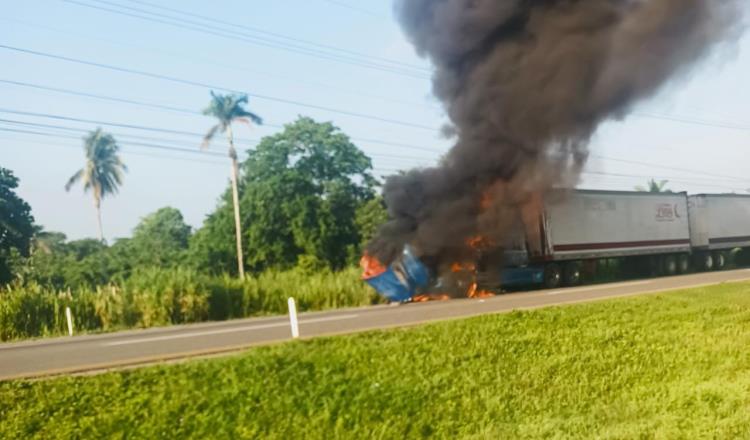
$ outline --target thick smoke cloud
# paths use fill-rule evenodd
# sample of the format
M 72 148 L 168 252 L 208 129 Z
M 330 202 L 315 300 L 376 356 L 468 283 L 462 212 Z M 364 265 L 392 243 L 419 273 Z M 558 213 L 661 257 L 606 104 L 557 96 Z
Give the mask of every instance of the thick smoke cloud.
M 435 95 L 442 101 L 452 124 L 448 131 L 455 133 L 456 143 L 437 167 L 415 170 L 388 179 L 383 190 L 391 218 L 368 248 L 368 252 L 387 263 L 407 244 L 412 244 L 422 257 L 444 262 L 455 261 L 467 250 L 466 239 L 480 235 L 499 246 L 505 246 L 509 229 L 519 222 L 524 208 L 537 201 L 553 187 L 574 184 L 587 156 L 587 143 L 597 127 L 605 119 L 623 117 L 636 102 L 653 94 L 671 78 L 680 74 L 722 42 L 735 38 L 739 32 L 739 0 L 397 0 L 395 10 L 404 30 L 420 55 L 429 58 L 435 67 L 433 86 Z

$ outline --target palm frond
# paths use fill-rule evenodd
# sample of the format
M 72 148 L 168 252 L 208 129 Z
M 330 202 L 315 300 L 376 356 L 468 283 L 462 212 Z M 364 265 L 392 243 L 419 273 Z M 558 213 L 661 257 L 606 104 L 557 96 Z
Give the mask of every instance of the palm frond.
M 223 124 L 216 124 L 204 135 L 203 140 L 201 146 L 202 149 L 206 149 L 209 145 L 211 141 L 216 134 L 221 128 Z
M 72 176 L 69 179 L 65 185 L 65 190 L 68 191 L 82 178 L 84 174 L 84 170 L 80 169 Z
M 237 113 L 237 118 L 249 118 L 254 124 L 258 125 L 262 125 L 263 121 L 261 117 L 254 113 L 241 108 L 237 110 L 236 115 Z

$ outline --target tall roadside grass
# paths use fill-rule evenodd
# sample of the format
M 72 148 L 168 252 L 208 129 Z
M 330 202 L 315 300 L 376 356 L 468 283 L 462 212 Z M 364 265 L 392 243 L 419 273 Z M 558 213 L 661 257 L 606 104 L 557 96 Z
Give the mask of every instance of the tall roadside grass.
M 83 332 L 111 331 L 128 328 L 142 328 L 286 313 L 286 298 L 294 296 L 301 311 L 308 311 L 368 305 L 378 302 L 377 294 L 360 280 L 358 270 L 354 268 L 339 272 L 320 272 L 311 274 L 298 270 L 278 272 L 271 271 L 243 280 L 227 277 L 210 277 L 192 270 L 180 269 L 165 270 L 157 269 L 136 272 L 124 282 L 91 289 L 55 291 L 36 284 L 12 285 L 0 291 L 0 340 L 4 341 L 43 336 L 59 335 L 66 333 L 65 307 L 72 309 L 76 331 Z

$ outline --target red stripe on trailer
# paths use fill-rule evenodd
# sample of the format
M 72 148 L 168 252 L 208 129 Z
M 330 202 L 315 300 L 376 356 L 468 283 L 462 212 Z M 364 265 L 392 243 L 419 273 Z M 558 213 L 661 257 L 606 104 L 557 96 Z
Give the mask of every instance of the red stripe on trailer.
M 678 240 L 665 240 L 643 241 L 616 242 L 602 243 L 568 244 L 554 246 L 554 251 L 558 252 L 587 250 L 603 250 L 610 249 L 633 248 L 660 246 L 690 245 L 690 239 L 680 239 Z
M 746 242 L 750 242 L 750 236 L 742 236 L 738 237 L 724 237 L 708 239 L 710 244 L 722 244 L 733 243 Z

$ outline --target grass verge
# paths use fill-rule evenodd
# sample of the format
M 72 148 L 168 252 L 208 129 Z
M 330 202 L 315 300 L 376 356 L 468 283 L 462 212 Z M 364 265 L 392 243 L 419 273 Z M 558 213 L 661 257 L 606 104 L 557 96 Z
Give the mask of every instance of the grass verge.
M 400 330 L 376 331 L 357 335 L 325 338 L 254 349 L 241 355 L 95 376 L 0 384 L 0 438 L 422 438 L 571 438 L 746 438 L 750 436 L 750 299 L 750 284 L 745 283 L 587 304 L 473 318 Z

